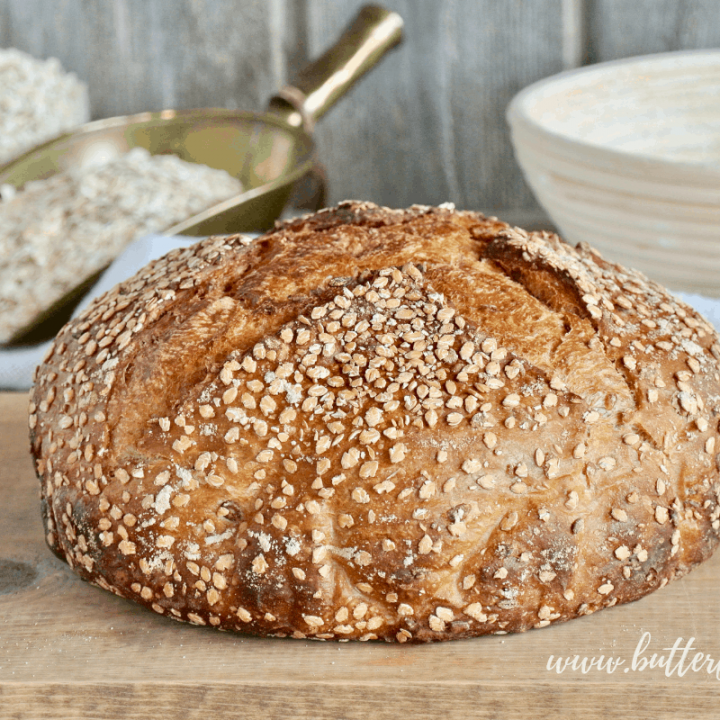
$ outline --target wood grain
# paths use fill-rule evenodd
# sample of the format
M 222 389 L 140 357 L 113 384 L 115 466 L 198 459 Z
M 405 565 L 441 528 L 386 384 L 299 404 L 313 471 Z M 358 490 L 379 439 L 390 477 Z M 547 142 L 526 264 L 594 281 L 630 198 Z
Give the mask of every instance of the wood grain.
M 586 61 L 596 62 L 637 55 L 688 49 L 712 48 L 720 45 L 720 4 L 713 0 L 636 0 L 630 3 L 623 0 L 586 0 L 586 19 L 587 37 Z
M 204 718 L 217 714 L 225 718 L 303 718 L 324 719 L 396 718 L 405 715 L 415 718 L 627 718 L 716 718 L 720 679 L 701 671 L 666 677 L 662 668 L 632 670 L 633 654 L 644 631 L 652 634 L 645 658 L 694 637 L 694 649 L 720 660 L 720 555 L 689 575 L 637 603 L 611 609 L 570 623 L 514 636 L 497 636 L 433 645 L 407 646 L 372 643 L 323 643 L 253 638 L 175 623 L 84 583 L 48 551 L 43 542 L 36 483 L 28 451 L 24 393 L 0 395 L 0 702 L 0 718 L 54 718 L 165 717 Z M 621 658 L 626 663 L 612 674 L 597 670 L 557 673 L 547 669 L 549 657 Z
M 283 61 L 276 55 L 280 52 L 279 33 L 272 3 L 261 0 L 121 0 L 106 2 L 85 0 L 0 0 L 0 46 L 14 46 L 42 59 L 52 56 L 60 59 L 65 69 L 76 73 L 89 87 L 92 117 L 97 118 L 165 108 L 189 108 L 213 106 L 261 111 L 282 80 L 279 74 Z
M 505 105 L 519 89 L 530 82 L 563 69 L 562 3 L 558 0 L 494 2 L 490 0 L 453 0 L 449 2 L 392 0 L 386 5 L 402 14 L 406 24 L 406 42 L 319 124 L 316 133 L 320 156 L 327 166 L 333 202 L 346 198 L 364 198 L 399 208 L 414 203 L 438 204 L 450 200 L 465 208 L 485 209 L 537 208 L 515 164 L 504 117 Z M 318 52 L 357 9 L 362 0 L 309 0 L 310 54 Z

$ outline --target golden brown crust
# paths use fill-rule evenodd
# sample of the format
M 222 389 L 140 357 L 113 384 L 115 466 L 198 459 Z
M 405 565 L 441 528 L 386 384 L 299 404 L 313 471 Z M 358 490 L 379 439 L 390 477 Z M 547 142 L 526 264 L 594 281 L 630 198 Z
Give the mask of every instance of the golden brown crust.
M 336 639 L 437 640 L 541 627 L 641 597 L 710 556 L 720 537 L 718 336 L 701 317 L 640 274 L 604 261 L 588 247 L 571 248 L 551 234 L 528 234 L 474 213 L 419 207 L 398 211 L 352 202 L 281 226 L 261 238 L 212 238 L 153 262 L 64 328 L 37 375 L 29 420 L 49 546 L 87 580 L 176 619 L 261 634 Z

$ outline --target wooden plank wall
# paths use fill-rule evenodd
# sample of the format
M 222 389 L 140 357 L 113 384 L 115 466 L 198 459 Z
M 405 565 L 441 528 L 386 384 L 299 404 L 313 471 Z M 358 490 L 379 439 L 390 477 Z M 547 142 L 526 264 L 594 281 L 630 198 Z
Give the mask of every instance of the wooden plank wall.
M 711 48 L 720 46 L 720 4 L 715 0 L 628 0 L 587 0 L 587 62 L 596 62 L 637 55 L 687 49 Z
M 399 0 L 386 0 L 406 21 L 405 44 L 322 120 L 315 131 L 320 155 L 327 168 L 332 202 L 348 197 L 368 199 L 391 206 L 452 201 L 463 207 L 487 210 L 531 222 L 539 211 L 514 161 L 504 118 L 505 106 L 516 91 L 535 80 L 576 65 L 642 53 L 720 45 L 720 3 L 713 0 Z M 171 107 L 183 108 L 209 106 L 262 110 L 271 94 L 305 62 L 325 48 L 361 6 L 361 0 L 0 0 L 0 47 L 14 46 L 40 57 L 54 56 L 89 84 L 93 118 Z

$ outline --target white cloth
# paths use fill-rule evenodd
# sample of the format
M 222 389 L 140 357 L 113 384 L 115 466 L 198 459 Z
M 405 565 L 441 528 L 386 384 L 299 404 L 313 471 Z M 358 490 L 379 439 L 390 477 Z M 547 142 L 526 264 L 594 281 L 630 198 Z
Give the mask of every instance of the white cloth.
M 76 314 L 80 312 L 96 297 L 133 275 L 149 262 L 179 247 L 186 247 L 195 243 L 199 239 L 179 236 L 170 236 L 149 235 L 132 243 L 112 264 L 86 296 L 76 310 Z M 26 390 L 31 387 L 34 369 L 41 361 L 50 345 L 49 341 L 40 345 L 28 348 L 12 348 L 0 349 L 0 390 Z M 696 309 L 720 332 L 720 299 L 713 299 L 691 294 L 676 293 L 679 298 Z

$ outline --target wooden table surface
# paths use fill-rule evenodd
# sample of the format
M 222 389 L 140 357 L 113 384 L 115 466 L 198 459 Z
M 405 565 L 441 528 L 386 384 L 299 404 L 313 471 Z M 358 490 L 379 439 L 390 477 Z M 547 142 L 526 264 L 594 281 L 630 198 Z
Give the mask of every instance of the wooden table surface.
M 81 581 L 45 547 L 39 513 L 38 490 L 28 449 L 25 394 L 0 393 L 0 718 L 214 718 L 346 720 L 400 718 L 607 718 L 720 718 L 720 602 L 720 554 L 688 576 L 642 600 L 561 625 L 517 635 L 497 636 L 429 645 L 390 645 L 382 643 L 335 643 L 253 638 L 175 623 Z M 579 659 L 560 673 L 548 661 Z M 653 654 L 670 659 L 666 667 L 649 667 Z

